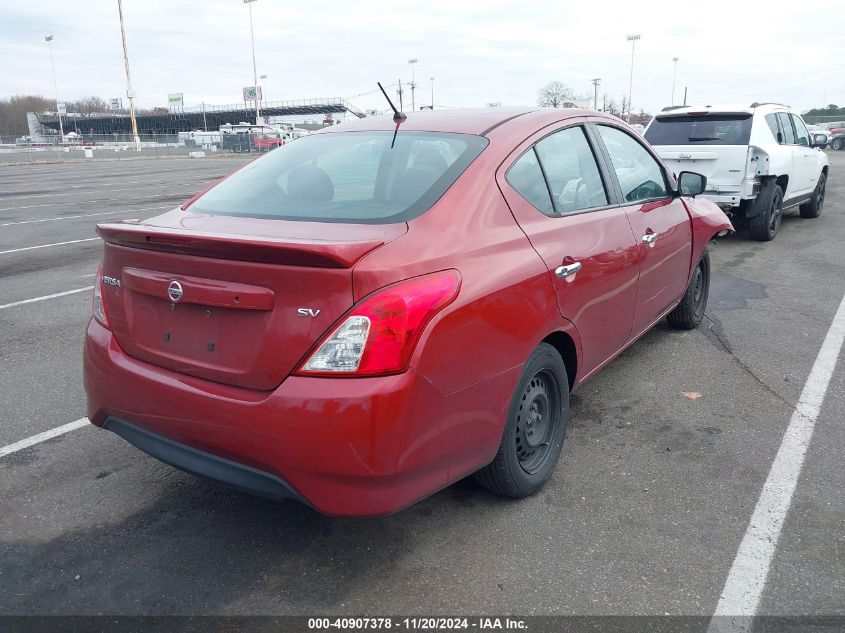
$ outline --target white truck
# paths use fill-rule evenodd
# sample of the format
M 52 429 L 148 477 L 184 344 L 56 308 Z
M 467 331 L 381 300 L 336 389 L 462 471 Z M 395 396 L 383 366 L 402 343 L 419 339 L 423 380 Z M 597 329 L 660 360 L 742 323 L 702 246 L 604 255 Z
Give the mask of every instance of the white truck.
M 772 240 L 780 229 L 783 210 L 797 206 L 803 218 L 818 218 L 823 208 L 829 164 L 826 154 L 822 150 L 827 140 L 822 134 L 811 135 L 801 117 L 782 104 L 756 102 L 746 106 L 689 106 L 665 108 L 649 124 L 643 135 L 668 165 L 677 172 L 694 171 L 707 176 L 707 188 L 703 195 L 722 207 L 737 224 L 746 226 L 751 238 L 762 241 Z

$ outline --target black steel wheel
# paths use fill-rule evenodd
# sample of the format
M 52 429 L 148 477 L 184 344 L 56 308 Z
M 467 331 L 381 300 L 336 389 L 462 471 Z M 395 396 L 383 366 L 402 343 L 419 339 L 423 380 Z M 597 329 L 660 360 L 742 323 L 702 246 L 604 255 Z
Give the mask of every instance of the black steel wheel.
M 514 393 L 498 451 L 492 462 L 476 474 L 476 478 L 487 488 L 499 494 L 518 498 L 528 496 L 538 491 L 549 478 L 559 458 L 567 424 L 569 407 L 569 385 L 563 360 L 555 348 L 542 342 L 533 352 L 526 363 Z
M 667 315 L 667 320 L 672 327 L 679 329 L 693 329 L 699 325 L 703 319 L 706 309 L 709 295 L 710 277 L 710 262 L 709 253 L 706 248 L 702 254 L 691 278 L 684 296 L 678 306 Z

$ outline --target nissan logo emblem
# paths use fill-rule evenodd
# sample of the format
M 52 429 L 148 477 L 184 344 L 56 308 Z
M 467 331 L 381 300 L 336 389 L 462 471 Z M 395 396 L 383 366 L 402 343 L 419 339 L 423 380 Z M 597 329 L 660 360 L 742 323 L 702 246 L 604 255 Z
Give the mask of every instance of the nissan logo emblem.
M 183 289 L 180 283 L 174 280 L 169 285 L 167 291 L 168 296 L 174 303 L 178 302 L 181 298 L 183 294 Z

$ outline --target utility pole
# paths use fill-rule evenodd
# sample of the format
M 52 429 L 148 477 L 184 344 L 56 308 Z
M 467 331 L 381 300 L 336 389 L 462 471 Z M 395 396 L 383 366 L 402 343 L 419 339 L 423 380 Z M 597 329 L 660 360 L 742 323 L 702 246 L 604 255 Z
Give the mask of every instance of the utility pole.
M 127 96 L 129 100 L 130 111 L 131 131 L 136 152 L 141 150 L 134 105 L 134 93 L 132 88 L 131 81 L 128 57 L 128 52 L 126 40 L 123 14 L 122 9 L 122 1 L 118 0 L 118 7 L 123 49 L 125 69 L 127 84 Z
M 44 37 L 48 44 L 50 55 L 52 74 L 56 103 L 56 111 L 58 119 L 60 131 L 60 140 L 63 144 L 63 127 L 61 114 L 59 110 L 59 101 L 53 56 L 52 43 L 54 37 L 53 35 L 49 35 Z
M 260 126 L 260 107 L 258 79 L 256 65 L 254 39 L 254 31 L 253 20 L 252 3 L 257 0 L 243 0 L 243 2 L 249 6 L 250 27 L 252 50 L 252 59 L 254 78 L 255 104 L 256 114 L 256 119 L 255 124 Z
M 267 74 L 263 74 L 258 78 L 263 81 L 261 87 L 262 99 L 265 111 L 267 108 L 267 101 L 266 88 L 268 76 Z
M 410 84 L 411 89 L 412 105 L 412 111 L 416 110 L 415 109 L 415 91 L 416 85 L 414 77 L 414 65 L 419 61 L 415 58 L 408 61 L 408 62 L 411 67 L 412 73 L 412 78 Z
M 687 106 L 687 88 L 685 85 L 684 92 L 684 101 L 683 105 L 686 106 Z
M 677 63 L 679 60 L 679 58 L 674 56 L 673 61 L 674 66 L 673 69 L 672 94 L 671 101 L 670 105 L 674 106 L 674 97 L 676 78 Z
M 601 80 L 600 78 L 596 78 L 591 81 L 594 87 L 594 110 L 598 110 L 598 91 Z
M 398 89 L 397 91 L 400 104 L 400 109 L 399 107 L 400 112 L 404 112 L 403 103 L 403 92 L 401 80 L 400 78 L 398 81 Z
M 628 116 L 627 121 L 630 122 L 632 109 L 631 108 L 632 88 L 633 78 L 634 62 L 635 42 L 642 37 L 638 34 L 635 34 L 626 36 L 626 40 L 631 42 L 632 46 L 631 65 L 629 83 L 628 106 Z
M 432 76 L 431 78 L 430 76 L 431 86 L 431 108 L 433 111 L 434 107 L 434 82 L 435 78 Z

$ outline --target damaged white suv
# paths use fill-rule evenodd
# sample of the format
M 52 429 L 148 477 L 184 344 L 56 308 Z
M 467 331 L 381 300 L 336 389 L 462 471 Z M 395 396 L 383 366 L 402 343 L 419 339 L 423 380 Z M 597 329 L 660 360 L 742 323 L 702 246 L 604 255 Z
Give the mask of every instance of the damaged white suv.
M 783 210 L 797 205 L 803 218 L 817 218 L 822 210 L 829 164 L 826 154 L 820 150 L 827 142 L 823 134 L 811 135 L 801 117 L 782 104 L 755 102 L 748 106 L 667 107 L 652 120 L 644 133 L 645 137 L 663 159 L 675 172 L 692 171 L 707 176 L 707 188 L 703 195 L 717 204 L 731 216 L 735 224 L 744 225 L 753 239 L 764 241 L 772 240 L 780 228 Z

